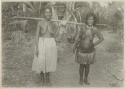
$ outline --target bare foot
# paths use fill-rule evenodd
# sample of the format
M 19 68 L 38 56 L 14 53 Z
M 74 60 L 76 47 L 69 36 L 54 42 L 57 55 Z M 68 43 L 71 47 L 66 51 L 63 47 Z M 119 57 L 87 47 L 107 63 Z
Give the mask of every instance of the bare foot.
M 46 85 L 47 87 L 51 87 L 52 85 L 49 81 Z
M 80 79 L 79 84 L 82 85 L 83 85 L 83 80 Z
M 84 82 L 86 85 L 90 85 L 91 84 L 87 81 L 89 80 L 85 80 Z

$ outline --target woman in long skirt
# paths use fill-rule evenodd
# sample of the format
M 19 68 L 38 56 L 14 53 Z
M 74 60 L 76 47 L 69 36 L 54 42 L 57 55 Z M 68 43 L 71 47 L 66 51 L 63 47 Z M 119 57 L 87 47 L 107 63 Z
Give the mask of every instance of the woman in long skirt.
M 80 26 L 80 30 L 76 38 L 73 50 L 74 50 L 76 57 L 75 55 L 76 59 L 76 62 L 80 65 L 79 70 L 80 79 L 79 82 L 81 86 L 83 83 L 84 82 L 86 84 L 91 84 L 88 81 L 88 76 L 90 68 L 90 64 L 93 64 L 94 63 L 95 51 L 95 46 L 99 44 L 103 41 L 103 35 L 99 32 L 95 26 L 96 17 L 95 16 L 93 13 L 89 13 L 86 17 L 86 26 L 82 27 L 84 26 Z M 95 37 L 96 36 L 97 36 L 99 40 L 98 40 L 95 42 L 93 42 L 93 41 Z M 85 76 L 83 81 L 83 79 L 83 73 L 85 73 Z
M 50 80 L 49 75 L 50 77 L 50 72 L 54 72 L 56 71 L 57 59 L 57 49 L 55 39 L 55 34 L 57 29 L 57 25 L 53 22 L 49 21 L 51 20 L 52 13 L 52 9 L 48 7 L 47 7 L 44 12 L 45 20 L 43 21 L 39 21 L 38 23 L 36 37 L 36 47 L 35 54 L 32 67 L 32 70 L 41 75 L 41 77 L 43 84 L 48 86 L 49 84 L 50 86 Z

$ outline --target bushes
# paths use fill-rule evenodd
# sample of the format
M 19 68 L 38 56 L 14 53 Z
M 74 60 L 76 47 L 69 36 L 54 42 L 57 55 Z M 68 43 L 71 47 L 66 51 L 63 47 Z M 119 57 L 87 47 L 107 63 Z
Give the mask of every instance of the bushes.
M 76 22 L 76 19 L 79 22 L 85 22 L 85 19 L 86 15 L 89 11 L 93 11 L 98 17 L 99 19 L 99 23 L 103 23 L 108 25 L 112 28 L 109 30 L 113 29 L 113 31 L 120 31 L 120 34 L 123 30 L 123 7 L 122 9 L 123 4 L 119 2 L 116 2 L 108 3 L 106 7 L 102 6 L 101 5 L 99 2 L 92 2 L 91 5 L 87 2 L 71 2 L 71 4 L 66 3 L 64 4 L 68 7 L 70 7 L 70 9 L 68 8 L 67 7 L 65 11 L 69 14 L 67 16 L 67 14 L 63 17 L 66 18 L 71 14 L 71 11 L 74 16 L 71 16 L 70 20 Z M 13 23 L 14 21 L 10 19 L 11 17 L 16 16 L 24 16 L 39 17 L 43 16 L 43 11 L 46 5 L 51 5 L 52 2 L 20 2 L 22 3 L 16 2 L 12 2 L 14 3 L 8 2 L 4 2 L 6 3 L 2 3 L 2 29 L 5 34 L 8 33 L 13 33 L 14 29 L 16 30 L 20 29 L 18 27 L 14 27 L 14 28 L 9 26 L 9 23 Z M 17 20 L 17 21 L 14 25 L 18 23 L 19 24 L 22 26 L 20 30 L 21 31 L 27 32 L 31 34 L 31 35 L 35 35 L 36 28 L 37 22 L 33 21 L 26 21 L 22 22 Z M 68 28 L 73 29 L 73 31 L 70 31 L 66 33 L 69 35 L 73 35 L 76 29 L 75 30 L 75 26 L 69 25 L 68 24 Z M 76 9 L 76 11 L 74 12 L 72 11 Z M 11 36 L 8 35 L 6 36 L 9 36 L 8 38 Z M 122 31 L 120 30 L 118 29 L 122 29 Z M 101 28 L 103 27 L 98 27 Z M 80 19 L 81 17 L 81 21 Z M 25 27 L 26 25 L 26 29 Z M 53 7 L 53 4 L 52 5 Z

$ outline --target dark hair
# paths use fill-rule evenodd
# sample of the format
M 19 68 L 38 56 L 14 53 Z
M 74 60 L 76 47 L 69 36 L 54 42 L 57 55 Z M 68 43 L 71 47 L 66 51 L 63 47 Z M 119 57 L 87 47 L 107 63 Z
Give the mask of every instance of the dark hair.
M 91 12 L 87 14 L 85 19 L 85 23 L 88 24 L 87 21 L 89 17 L 93 17 L 94 19 L 94 21 L 93 25 L 96 25 L 97 21 L 96 15 L 93 13 Z

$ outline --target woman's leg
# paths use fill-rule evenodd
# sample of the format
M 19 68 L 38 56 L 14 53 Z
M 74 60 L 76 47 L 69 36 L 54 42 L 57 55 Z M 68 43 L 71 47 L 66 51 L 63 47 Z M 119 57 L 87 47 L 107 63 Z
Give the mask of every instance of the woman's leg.
M 50 86 L 51 85 L 50 80 L 50 73 L 48 71 L 46 74 L 46 82 L 47 86 Z
M 46 84 L 45 83 L 45 79 L 44 75 L 45 75 L 42 71 L 40 74 L 42 82 L 42 85 Z
M 79 70 L 80 80 L 79 82 L 81 86 L 83 83 L 83 78 L 84 66 L 83 64 L 80 64 Z
M 90 64 L 85 64 L 85 74 L 84 83 L 89 85 L 90 83 L 88 81 L 88 77 L 90 69 Z

